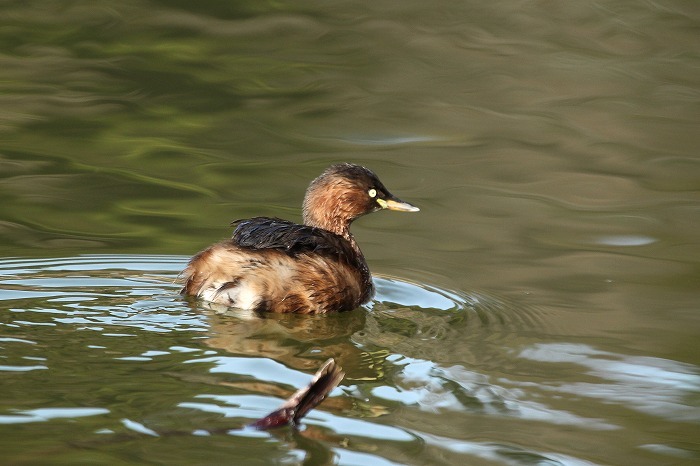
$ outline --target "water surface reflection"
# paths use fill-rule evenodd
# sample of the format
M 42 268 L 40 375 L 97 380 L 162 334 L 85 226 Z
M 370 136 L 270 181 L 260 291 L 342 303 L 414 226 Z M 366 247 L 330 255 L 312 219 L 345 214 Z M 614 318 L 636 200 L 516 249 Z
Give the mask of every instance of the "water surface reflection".
M 289 454 L 298 449 L 301 457 L 364 459 L 392 463 L 410 463 L 412 454 L 430 461 L 447 456 L 453 461 L 479 458 L 509 463 L 511 457 L 565 464 L 586 464 L 571 449 L 559 452 L 527 447 L 526 425 L 549 429 L 566 426 L 574 437 L 586 430 L 589 439 L 626 429 L 626 409 L 667 421 L 697 424 L 699 412 L 688 405 L 700 390 L 698 367 L 667 360 L 614 353 L 575 342 L 541 342 L 539 331 L 548 315 L 481 294 L 458 293 L 394 278 L 376 277 L 377 296 L 366 309 L 324 316 L 258 315 L 244 311 L 215 309 L 179 298 L 175 278 L 187 260 L 181 256 L 99 256 L 41 260 L 4 260 L 1 265 L 4 338 L 0 339 L 7 388 L 0 423 L 45 425 L 37 433 L 70 419 L 76 429 L 34 441 L 37 450 L 69 456 L 72 442 L 100 451 L 117 450 L 136 443 L 150 451 L 148 437 L 177 437 L 193 447 L 203 438 L 228 434 L 232 442 L 270 441 Z M 337 358 L 348 375 L 325 403 L 306 418 L 301 432 L 291 436 L 278 432 L 255 433 L 241 427 L 268 412 L 308 379 L 327 357 Z M 483 430 L 500 432 L 501 445 L 476 440 Z M 649 451 L 676 451 L 681 445 L 650 443 Z M 20 460 L 19 451 L 9 450 L 12 457 Z M 215 445 L 208 458 L 217 457 Z

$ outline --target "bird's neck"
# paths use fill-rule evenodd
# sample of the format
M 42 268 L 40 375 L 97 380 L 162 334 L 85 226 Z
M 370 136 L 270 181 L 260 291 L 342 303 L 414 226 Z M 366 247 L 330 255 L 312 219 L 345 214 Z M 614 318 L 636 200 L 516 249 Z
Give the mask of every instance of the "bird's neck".
M 353 220 L 347 220 L 347 215 L 343 215 L 339 209 L 335 210 L 332 205 L 323 205 L 315 204 L 307 198 L 304 203 L 303 216 L 304 225 L 324 229 L 342 237 L 347 240 L 354 253 L 354 257 L 347 257 L 353 263 L 360 275 L 363 293 L 358 302 L 364 302 L 368 300 L 374 292 L 371 276 L 369 269 L 364 256 L 354 236 L 350 231 L 350 226 Z
M 318 210 L 305 209 L 303 219 L 304 224 L 310 226 L 323 229 L 331 232 L 344 238 L 351 243 L 356 252 L 360 252 L 354 237 L 350 231 L 351 222 L 339 215 L 335 215 L 331 212 L 324 210 L 322 214 L 318 214 Z

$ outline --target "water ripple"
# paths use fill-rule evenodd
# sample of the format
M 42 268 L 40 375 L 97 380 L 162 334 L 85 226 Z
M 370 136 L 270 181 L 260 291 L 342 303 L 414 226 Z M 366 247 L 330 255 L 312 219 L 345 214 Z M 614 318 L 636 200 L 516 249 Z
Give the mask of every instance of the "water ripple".
M 507 445 L 495 445 L 474 440 L 473 423 L 495 430 L 538 425 L 580 432 L 621 432 L 626 421 L 594 405 L 614 405 L 666 420 L 698 423 L 700 412 L 690 402 L 700 390 L 699 370 L 690 365 L 657 358 L 620 354 L 581 344 L 541 342 L 541 334 L 548 324 L 548 313 L 483 292 L 450 290 L 388 276 L 375 276 L 376 296 L 363 310 L 321 316 L 261 315 L 234 309 L 211 309 L 202 303 L 181 299 L 175 279 L 187 260 L 184 256 L 90 255 L 53 259 L 10 258 L 0 261 L 0 301 L 5 307 L 0 324 L 0 370 L 8 382 L 29 396 L 7 399 L 10 407 L 0 414 L 0 423 L 49 423 L 56 419 L 90 417 L 92 431 L 116 442 L 123 438 L 182 435 L 200 438 L 228 430 L 230 439 L 271 440 L 274 433 L 253 433 L 241 427 L 278 406 L 282 399 L 307 382 L 324 358 L 335 357 L 347 373 L 345 379 L 320 408 L 308 415 L 301 435 L 326 439 L 335 457 L 376 459 L 368 445 L 381 441 L 400 450 L 428 448 L 426 457 L 513 462 L 513 458 L 552 464 L 588 464 L 573 455 Z M 569 380 L 566 375 L 570 364 L 586 369 L 583 378 Z M 65 399 L 89 399 L 94 407 L 74 408 Z M 676 446 L 647 442 L 656 453 Z
M 700 391 L 700 367 L 659 358 L 623 355 L 596 349 L 587 345 L 559 343 L 546 344 L 542 343 L 523 349 L 520 354 L 521 358 L 552 364 L 574 364 L 588 368 L 587 373 L 599 380 L 594 382 L 554 383 L 541 385 L 541 389 L 574 396 L 598 399 L 603 402 L 616 402 L 648 414 L 671 420 L 689 422 L 700 424 L 700 408 L 692 405 L 692 400 Z

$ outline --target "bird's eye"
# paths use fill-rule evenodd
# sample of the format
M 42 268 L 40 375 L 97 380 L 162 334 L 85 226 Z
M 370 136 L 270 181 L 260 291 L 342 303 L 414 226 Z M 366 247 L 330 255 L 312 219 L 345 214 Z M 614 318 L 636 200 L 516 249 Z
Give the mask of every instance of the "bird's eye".
M 376 189 L 372 188 L 370 190 L 369 188 L 368 194 L 371 198 L 375 198 L 377 194 L 377 193 Z

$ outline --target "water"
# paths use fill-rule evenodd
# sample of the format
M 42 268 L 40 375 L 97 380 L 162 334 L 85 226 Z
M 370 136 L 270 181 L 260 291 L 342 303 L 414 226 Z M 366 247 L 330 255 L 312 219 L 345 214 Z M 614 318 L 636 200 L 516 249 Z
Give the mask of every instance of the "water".
M 699 107 L 696 2 L 612 1 L 558 5 L 545 2 L 344 2 L 326 3 L 234 2 L 73 2 L 4 2 L 0 47 L 0 458 L 3 464 L 272 464 L 696 464 L 700 458 L 700 306 L 700 160 L 697 156 Z M 192 253 L 229 234 L 228 221 L 256 214 L 298 219 L 303 189 L 323 168 L 336 161 L 363 163 L 376 171 L 392 193 L 422 208 L 419 214 L 379 213 L 363 218 L 352 227 L 375 275 L 376 299 L 358 311 L 331 316 L 254 316 L 234 309 L 221 314 L 179 296 L 176 277 Z M 347 374 L 341 386 L 295 430 L 255 432 L 242 428 L 305 383 L 328 356 L 336 358 Z

